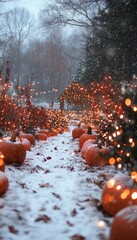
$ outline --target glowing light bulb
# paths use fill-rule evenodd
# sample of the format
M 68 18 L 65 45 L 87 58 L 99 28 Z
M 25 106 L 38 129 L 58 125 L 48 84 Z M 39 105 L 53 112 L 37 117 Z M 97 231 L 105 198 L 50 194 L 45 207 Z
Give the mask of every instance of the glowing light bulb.
M 115 184 L 115 180 L 114 179 L 110 179 L 107 184 L 108 188 L 113 188 Z
M 137 199 L 137 192 L 134 192 L 131 196 L 132 199 L 135 200 Z
M 115 163 L 115 158 L 111 157 L 109 160 L 109 164 L 112 165 L 116 164 Z
M 127 106 L 131 106 L 132 101 L 130 100 L 132 99 L 128 98 L 125 100 L 125 105 Z

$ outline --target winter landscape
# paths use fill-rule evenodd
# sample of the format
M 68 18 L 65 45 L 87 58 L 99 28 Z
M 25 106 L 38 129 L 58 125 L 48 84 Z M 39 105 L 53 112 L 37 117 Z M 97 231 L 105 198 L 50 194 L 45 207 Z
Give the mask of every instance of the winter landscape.
M 63 240 L 137 240 L 137 23 L 137 2 L 133 0 L 129 1 L 123 0 L 112 1 L 108 0 L 76 0 L 26 1 L 0 0 L 0 240 Z

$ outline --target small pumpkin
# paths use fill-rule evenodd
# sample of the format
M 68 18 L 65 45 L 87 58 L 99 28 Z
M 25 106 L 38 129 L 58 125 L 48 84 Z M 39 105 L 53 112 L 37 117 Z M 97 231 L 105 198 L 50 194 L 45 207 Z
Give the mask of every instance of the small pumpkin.
M 20 139 L 25 138 L 29 140 L 32 145 L 35 145 L 35 138 L 33 134 L 25 133 L 20 133 L 19 136 Z
M 48 136 L 49 138 L 51 133 L 50 130 L 46 129 L 41 129 L 40 132 L 44 134 L 46 134 L 47 138 Z
M 84 159 L 85 158 L 85 154 L 88 148 L 92 146 L 95 146 L 96 144 L 96 140 L 89 139 L 83 143 L 81 150 L 81 155 Z
M 84 132 L 85 134 L 85 131 L 83 127 L 81 127 L 81 123 L 79 123 L 77 127 L 73 128 L 72 133 L 72 137 L 73 139 L 80 138 L 80 137 Z
M 87 149 L 85 153 L 85 157 L 86 163 L 90 166 L 104 166 L 109 165 L 108 159 L 109 159 L 108 155 L 110 150 L 109 149 L 109 148 L 104 146 L 100 147 L 96 145 L 92 145 L 94 146 L 91 146 Z
M 6 175 L 4 175 L 6 174 L 0 171 L 0 195 L 1 195 L 5 194 L 8 189 L 9 185 L 9 181 Z
M 51 136 L 57 136 L 58 135 L 58 131 L 54 129 L 52 129 L 50 135 Z
M 46 141 L 47 139 L 47 135 L 43 133 L 37 133 L 35 137 L 36 139 L 42 141 Z
M 20 142 L 3 141 L 1 142 L 0 143 L 0 150 L 4 156 L 4 162 L 9 164 L 14 163 L 20 164 L 24 162 L 26 155 L 26 150 L 23 144 Z
M 101 199 L 103 210 L 104 208 L 105 212 L 112 216 L 113 216 L 118 212 L 124 208 L 132 205 L 137 205 L 137 183 L 135 183 L 133 179 L 129 176 L 121 173 L 122 174 L 117 174 L 106 183 L 102 192 L 102 199 Z
M 123 209 L 116 214 L 113 220 L 110 231 L 110 240 L 137 240 L 137 206 L 130 206 Z
M 79 146 L 81 150 L 82 146 L 86 140 L 87 141 L 89 139 L 93 140 L 97 140 L 97 136 L 96 135 L 92 133 L 92 128 L 90 127 L 88 127 L 88 129 L 87 133 L 84 133 L 80 136 L 79 141 Z

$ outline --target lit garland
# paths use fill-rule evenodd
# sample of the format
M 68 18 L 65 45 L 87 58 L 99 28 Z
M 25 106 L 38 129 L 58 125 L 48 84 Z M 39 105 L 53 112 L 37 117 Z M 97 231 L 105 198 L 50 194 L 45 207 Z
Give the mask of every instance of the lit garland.
M 106 122 L 106 128 L 104 128 L 103 135 L 102 135 L 108 144 L 112 146 L 111 149 L 111 154 L 109 162 L 113 165 L 114 164 L 116 165 L 118 169 L 121 169 L 123 165 L 131 169 L 133 169 L 132 168 L 137 170 L 137 85 L 131 83 L 131 84 L 126 85 L 126 86 L 122 92 L 123 104 L 122 103 L 123 112 L 119 113 L 116 114 L 118 115 L 114 115 L 110 124 L 110 128 L 109 126 Z

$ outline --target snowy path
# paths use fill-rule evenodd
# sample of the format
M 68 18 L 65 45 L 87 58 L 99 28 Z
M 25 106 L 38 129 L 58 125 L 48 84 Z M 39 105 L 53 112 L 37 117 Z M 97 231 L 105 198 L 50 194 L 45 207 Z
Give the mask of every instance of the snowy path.
M 37 142 L 30 152 L 27 152 L 27 156 L 23 165 L 19 167 L 13 166 L 6 166 L 6 174 L 9 179 L 9 188 L 6 194 L 0 198 L 0 240 L 54 240 L 52 239 L 61 240 L 96 240 L 107 239 L 102 236 L 107 236 L 109 229 L 109 225 L 112 219 L 105 216 L 102 212 L 97 209 L 96 205 L 100 199 L 102 190 L 100 186 L 106 176 L 110 177 L 112 173 L 112 167 L 102 168 L 88 168 L 86 164 L 82 161 L 80 154 L 76 149 L 78 149 L 78 144 L 77 140 L 72 140 L 71 131 L 48 139 L 46 142 Z

